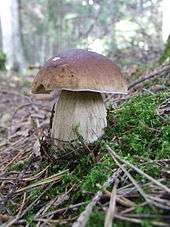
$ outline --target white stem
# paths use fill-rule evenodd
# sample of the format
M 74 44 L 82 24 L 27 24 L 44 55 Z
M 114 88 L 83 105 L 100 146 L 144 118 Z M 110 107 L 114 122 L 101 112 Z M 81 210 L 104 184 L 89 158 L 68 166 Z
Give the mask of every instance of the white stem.
M 77 139 L 77 133 L 75 132 L 75 128 L 78 128 L 78 133 L 82 136 L 85 141 L 89 143 L 93 142 L 103 135 L 104 129 L 107 125 L 106 116 L 106 109 L 102 97 L 100 93 L 92 92 L 88 92 L 62 91 L 58 102 L 55 106 L 55 112 L 53 120 L 52 129 L 52 138 L 54 138 L 57 140 L 54 140 L 55 145 L 61 145 L 61 141 L 71 141 Z

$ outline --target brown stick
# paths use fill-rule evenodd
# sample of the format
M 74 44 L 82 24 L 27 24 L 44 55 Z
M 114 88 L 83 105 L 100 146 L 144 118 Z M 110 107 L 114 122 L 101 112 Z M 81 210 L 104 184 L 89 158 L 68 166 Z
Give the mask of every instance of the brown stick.
M 85 227 L 86 224 L 89 218 L 91 213 L 92 213 L 93 208 L 97 203 L 100 199 L 103 194 L 103 190 L 101 190 L 97 192 L 90 203 L 86 206 L 85 210 L 81 213 L 78 219 L 73 223 L 72 227 Z M 114 172 L 111 177 L 109 177 L 105 183 L 104 182 L 103 189 L 104 189 L 112 184 L 118 177 L 122 172 L 122 171 L 120 168 Z
M 155 77 L 161 77 L 166 75 L 167 73 L 167 76 L 170 72 L 170 64 L 166 64 L 168 65 L 164 65 L 157 68 L 149 73 L 147 73 L 143 74 L 140 78 L 134 81 L 129 85 L 128 90 L 132 89 L 134 87 L 138 84 L 147 80 L 151 79 Z
M 107 213 L 105 217 L 105 221 L 104 226 L 107 227 L 112 227 L 112 224 L 116 210 L 116 200 L 117 188 L 119 181 L 120 180 L 116 179 L 113 188 L 111 195 L 109 206 L 108 211 L 107 209 Z

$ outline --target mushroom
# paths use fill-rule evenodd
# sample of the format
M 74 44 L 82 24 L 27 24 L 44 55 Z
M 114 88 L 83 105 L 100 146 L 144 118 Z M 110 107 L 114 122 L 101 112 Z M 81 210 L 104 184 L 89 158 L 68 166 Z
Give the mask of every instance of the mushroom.
M 72 49 L 63 52 L 54 57 L 49 59 L 45 65 L 43 66 L 35 77 L 32 86 L 32 93 L 38 94 L 39 93 L 49 93 L 53 90 L 58 88 L 61 92 L 58 102 L 55 104 L 51 135 L 54 140 L 54 145 L 61 146 L 62 142 L 69 142 L 77 139 L 77 135 L 80 134 L 87 143 L 94 142 L 104 134 L 104 129 L 107 125 L 106 114 L 106 110 L 101 93 L 127 93 L 127 86 L 118 67 L 109 59 L 102 55 L 94 52 L 80 49 Z

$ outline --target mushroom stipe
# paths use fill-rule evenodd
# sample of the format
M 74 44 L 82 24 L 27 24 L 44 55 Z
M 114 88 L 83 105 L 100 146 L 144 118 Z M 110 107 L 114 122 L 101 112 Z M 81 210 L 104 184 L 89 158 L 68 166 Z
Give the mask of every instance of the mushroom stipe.
M 52 138 L 59 140 L 54 140 L 55 145 L 59 146 L 63 143 L 59 141 L 69 141 L 76 140 L 79 134 L 86 139 L 86 142 L 90 143 L 96 140 L 104 134 L 104 129 L 107 125 L 106 116 L 106 109 L 102 97 L 100 93 L 92 92 L 82 92 L 66 91 L 62 91 L 59 99 L 57 104 L 56 104 L 54 109 L 55 113 L 53 120 L 52 127 Z

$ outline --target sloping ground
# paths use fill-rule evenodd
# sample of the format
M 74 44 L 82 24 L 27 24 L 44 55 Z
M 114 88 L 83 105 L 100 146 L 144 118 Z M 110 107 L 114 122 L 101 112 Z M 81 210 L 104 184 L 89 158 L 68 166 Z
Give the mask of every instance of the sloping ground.
M 24 94 L 24 88 L 29 87 L 29 82 L 16 76 L 17 83 L 3 76 L 0 93 L 0 183 L 0 197 L 0 220 L 1 226 L 71 226 L 104 226 L 130 226 L 155 226 L 169 226 L 170 220 L 170 118 L 170 94 L 169 81 L 170 69 L 169 64 L 166 69 L 164 66 L 130 82 L 132 86 L 128 96 L 124 97 L 107 97 L 108 104 L 115 104 L 108 107 L 108 124 L 105 135 L 94 144 L 88 145 L 81 140 L 61 150 L 52 145 L 49 137 L 50 125 L 50 113 L 55 99 L 38 101 Z M 148 77 L 144 84 L 141 82 Z

